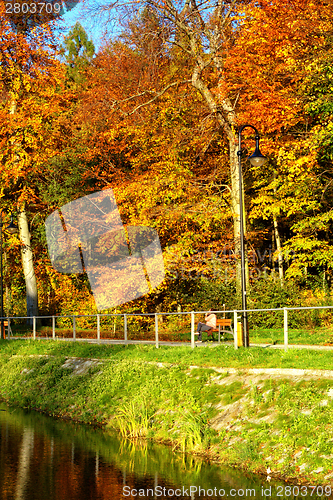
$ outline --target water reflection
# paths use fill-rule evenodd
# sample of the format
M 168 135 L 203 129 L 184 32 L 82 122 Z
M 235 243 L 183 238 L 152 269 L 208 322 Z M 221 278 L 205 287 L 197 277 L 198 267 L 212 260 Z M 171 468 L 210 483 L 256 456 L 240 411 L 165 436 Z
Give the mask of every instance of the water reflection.
M 34 429 L 27 427 L 23 429 L 23 435 L 20 450 L 18 464 L 17 479 L 15 491 L 15 500 L 24 500 L 24 493 L 29 478 L 30 462 L 31 456 L 33 452 L 34 436 Z
M 71 423 L 52 419 L 39 414 L 0 406 L 0 498 L 6 500 L 110 500 L 142 498 L 159 499 L 167 498 L 185 500 L 202 500 L 228 498 L 317 498 L 333 498 L 324 491 L 322 495 L 306 495 L 299 490 L 284 491 L 285 485 L 265 482 L 265 480 L 230 469 L 223 469 L 219 466 L 174 453 L 168 447 L 152 445 L 142 442 L 134 444 L 102 431 Z

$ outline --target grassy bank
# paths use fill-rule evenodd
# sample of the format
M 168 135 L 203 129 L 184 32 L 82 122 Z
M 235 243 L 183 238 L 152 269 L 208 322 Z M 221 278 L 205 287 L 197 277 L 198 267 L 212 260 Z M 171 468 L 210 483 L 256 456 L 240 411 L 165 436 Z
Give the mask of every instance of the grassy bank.
M 300 368 L 326 370 L 333 368 L 333 352 L 280 351 L 257 348 L 248 350 L 222 346 L 192 349 L 188 347 L 156 348 L 149 346 L 113 346 L 45 341 L 1 341 L 0 346 L 0 363 L 1 369 L 0 396 L 9 403 L 88 423 L 96 423 L 120 430 L 122 434 L 135 438 L 139 436 L 171 444 L 175 450 L 206 454 L 215 460 L 231 465 L 244 467 L 255 472 L 266 472 L 269 467 L 273 475 L 321 484 L 333 483 L 333 417 L 333 379 L 327 380 L 317 377 L 310 381 L 291 377 L 269 378 L 266 374 L 247 375 L 246 368 Z M 238 368 L 238 373 L 228 372 L 227 367 Z

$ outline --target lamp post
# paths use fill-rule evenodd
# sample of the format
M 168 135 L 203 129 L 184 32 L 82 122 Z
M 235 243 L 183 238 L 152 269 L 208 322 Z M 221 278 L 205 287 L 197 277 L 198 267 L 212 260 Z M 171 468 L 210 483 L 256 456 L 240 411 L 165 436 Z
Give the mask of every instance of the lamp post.
M 238 133 L 239 148 L 237 153 L 239 166 L 239 192 L 240 226 L 241 259 L 241 278 L 242 300 L 242 308 L 243 312 L 242 316 L 243 320 L 243 344 L 245 347 L 249 347 L 249 338 L 247 314 L 247 303 L 246 284 L 245 261 L 244 229 L 243 197 L 242 180 L 241 148 L 241 135 L 243 130 L 248 127 L 253 129 L 255 132 L 256 147 L 254 153 L 248 158 L 253 166 L 262 166 L 267 160 L 267 158 L 261 154 L 259 147 L 259 134 L 257 130 L 254 126 L 247 124 L 240 126 Z
M 4 223 L 3 222 L 3 216 L 4 210 L 1 210 L 0 233 L 0 269 L 1 279 L 0 292 L 1 298 L 0 296 L 1 304 L 1 339 L 4 339 L 5 335 L 4 334 L 4 321 L 3 298 L 3 241 L 2 232 Z M 13 234 L 17 233 L 18 232 L 18 228 L 14 225 L 13 220 L 13 216 L 11 213 L 11 219 L 10 223 L 5 229 L 8 233 Z

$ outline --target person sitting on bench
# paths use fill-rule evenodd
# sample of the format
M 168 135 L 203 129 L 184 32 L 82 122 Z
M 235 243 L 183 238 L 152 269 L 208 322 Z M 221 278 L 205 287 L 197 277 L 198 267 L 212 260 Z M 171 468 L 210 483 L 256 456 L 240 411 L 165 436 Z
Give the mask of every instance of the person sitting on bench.
M 197 327 L 198 341 L 196 342 L 202 342 L 202 333 L 203 331 L 207 331 L 208 336 L 212 334 L 212 336 L 211 340 L 214 341 L 214 338 L 212 332 L 213 329 L 216 329 L 216 315 L 211 312 L 211 310 L 209 310 L 205 315 L 205 323 L 199 322 Z

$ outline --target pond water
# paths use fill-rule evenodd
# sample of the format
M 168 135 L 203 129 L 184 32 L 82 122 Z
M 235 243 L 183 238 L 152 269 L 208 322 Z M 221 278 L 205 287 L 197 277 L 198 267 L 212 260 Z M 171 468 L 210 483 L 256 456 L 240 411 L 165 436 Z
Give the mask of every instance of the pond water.
M 261 478 L 175 453 L 169 447 L 141 442 L 132 443 L 102 430 L 54 419 L 35 412 L 27 412 L 0 404 L 0 500 L 108 500 L 149 498 L 158 499 L 203 500 L 229 498 L 333 498 L 325 488 L 313 491 L 282 483 L 268 482 L 266 478 Z

